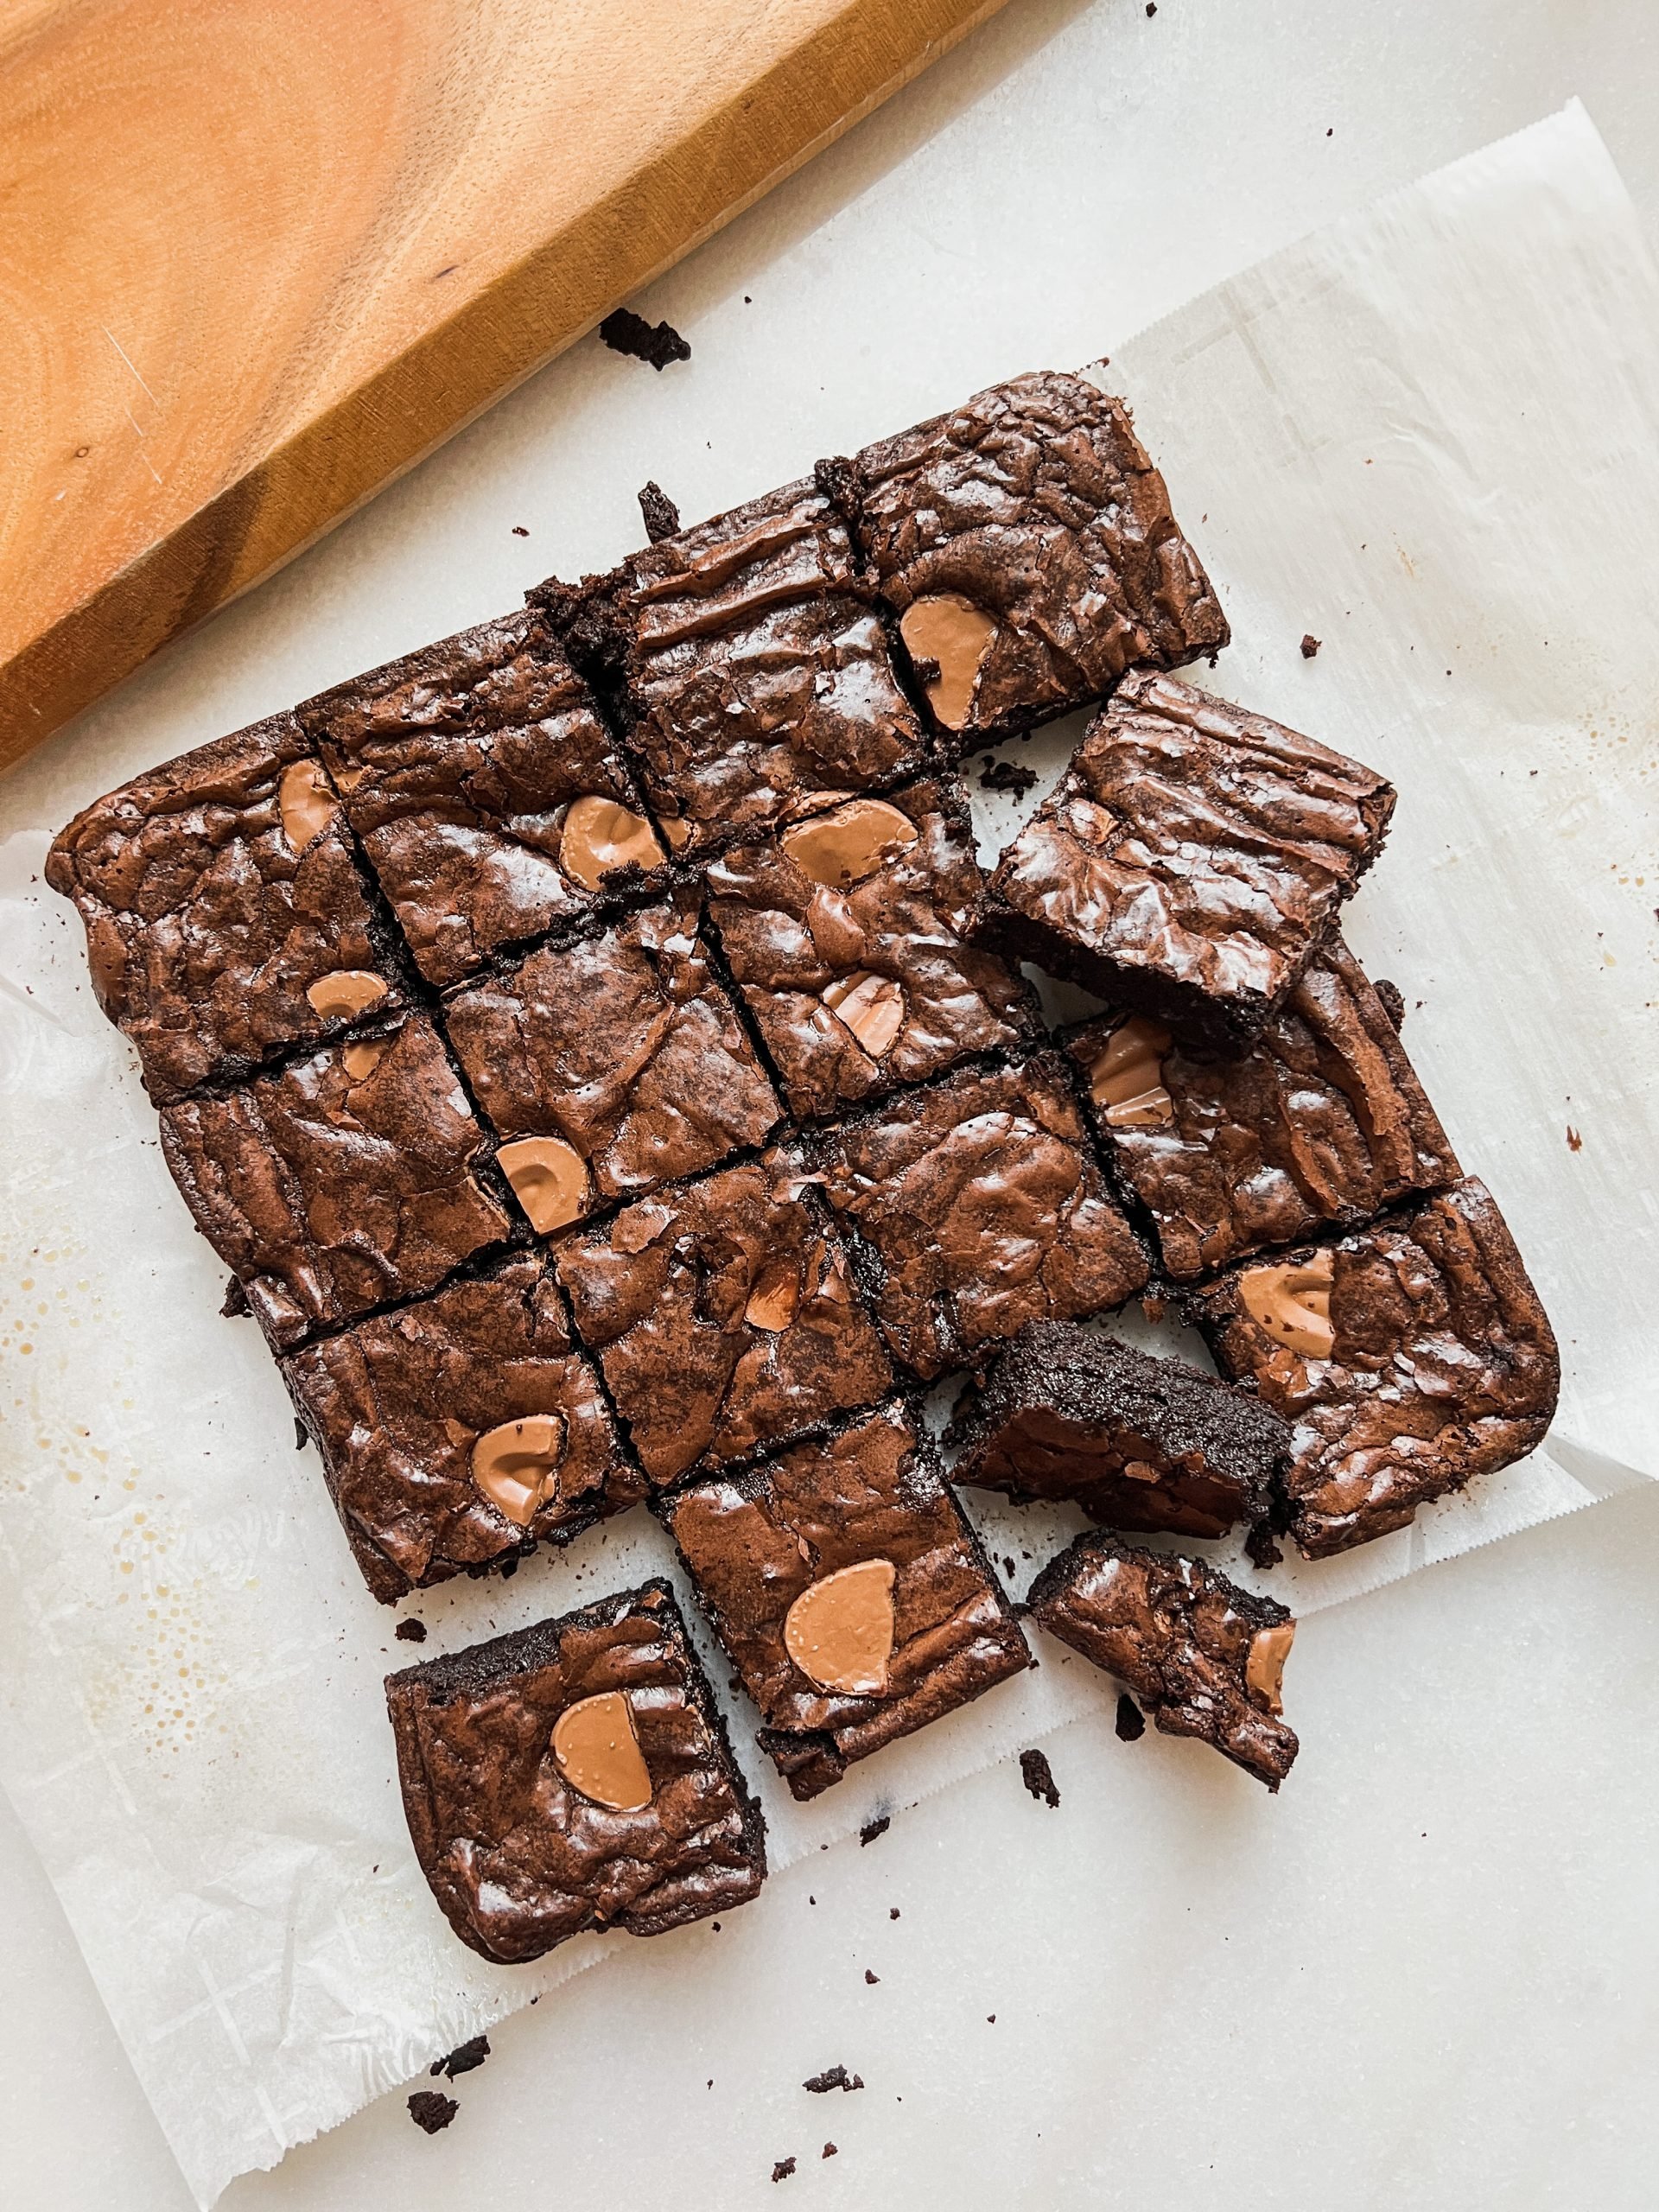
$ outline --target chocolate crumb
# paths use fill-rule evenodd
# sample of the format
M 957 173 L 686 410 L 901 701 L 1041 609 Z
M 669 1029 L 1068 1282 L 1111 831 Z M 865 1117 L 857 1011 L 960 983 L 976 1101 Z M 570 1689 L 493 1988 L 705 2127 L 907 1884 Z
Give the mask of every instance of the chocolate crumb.
M 1149 1322 L 1156 1324 L 1163 1322 L 1167 1312 L 1167 1301 L 1162 1297 L 1154 1294 L 1147 1294 L 1141 1297 L 1140 1303 L 1144 1318 Z
M 867 1986 L 879 1986 L 880 1978 L 872 1970 L 866 1968 L 864 1977 Z
M 1145 1719 L 1139 1707 L 1128 1693 L 1121 1694 L 1117 1705 L 1116 1719 L 1116 1732 L 1121 1741 L 1130 1742 L 1139 1740 L 1145 1732 Z
M 1011 761 L 993 760 L 982 768 L 979 778 L 980 788 L 990 791 L 1008 793 L 1017 798 L 1023 797 L 1035 787 L 1038 779 L 1036 771 Z
M 887 1831 L 891 1825 L 891 1816 L 881 1816 L 865 1826 L 860 1832 L 861 1847 L 868 1845 Z
M 1281 1563 L 1285 1554 L 1275 1541 L 1273 1530 L 1268 1523 L 1262 1522 L 1252 1527 L 1245 1539 L 1244 1548 L 1247 1556 L 1254 1565 L 1265 1571 Z
M 889 1916 L 890 1921 L 898 1921 L 900 1916 L 899 1908 L 890 1908 Z
M 407 2101 L 410 2113 L 416 2125 L 430 2136 L 448 2127 L 459 2110 L 458 2102 L 438 2091 L 423 2090 L 411 2094 Z
M 418 1618 L 410 1618 L 400 1621 L 393 1632 L 397 1640 L 417 1643 L 424 1641 L 428 1633 L 425 1623 Z
M 637 496 L 649 539 L 653 545 L 677 534 L 682 527 L 678 508 L 653 480 L 646 482 Z
M 822 2094 L 838 2090 L 846 2093 L 863 2088 L 864 2085 L 861 2077 L 855 2075 L 849 2075 L 844 2065 L 837 2064 L 806 2080 L 801 2086 L 810 2094 Z
M 1148 20 L 1155 16 L 1157 11 L 1157 0 L 1147 0 L 1145 13 Z
M 652 326 L 632 311 L 622 307 L 607 315 L 599 325 L 600 340 L 610 349 L 648 363 L 658 372 L 673 361 L 690 359 L 690 347 L 682 335 L 666 321 Z
M 1583 1141 L 1581 1135 L 1571 1124 L 1567 1126 L 1567 1141 L 1568 1149 L 1575 1153 L 1581 1149 Z
M 308 1433 L 302 1421 L 296 1416 L 294 1423 L 296 1433 L 296 1451 L 302 1451 L 309 1440 Z
M 791 2176 L 796 2171 L 797 2160 L 791 2156 L 774 2163 L 772 2173 L 772 2180 L 775 2183 Z
M 251 1312 L 240 1281 L 233 1276 L 229 1279 L 224 1299 L 219 1312 L 223 1318 L 247 1318 Z
M 825 2142 L 821 2155 L 822 2158 L 828 2158 L 838 2154 L 836 2145 L 832 2142 Z
M 987 2018 L 988 2024 L 995 2024 L 996 2015 L 988 2015 Z
M 1385 977 L 1376 980 L 1374 988 L 1397 1033 L 1402 1027 L 1406 1010 L 1403 995 L 1393 982 Z
M 528 538 L 530 533 L 524 526 L 514 524 L 512 528 L 512 534 L 523 538 Z
M 1316 657 L 1321 647 L 1322 641 L 1309 633 L 1305 633 L 1300 641 L 1300 653 L 1305 659 L 1310 660 Z
M 452 2051 L 442 2063 L 442 2070 L 452 2080 L 482 2065 L 491 2054 L 491 2048 L 486 2036 L 481 2034 L 467 2041 Z
M 1020 1765 L 1025 1787 L 1033 1799 L 1046 1802 L 1051 1808 L 1058 1808 L 1060 1796 L 1053 1777 L 1050 1764 L 1045 1753 L 1039 1749 L 1031 1749 L 1020 1752 Z

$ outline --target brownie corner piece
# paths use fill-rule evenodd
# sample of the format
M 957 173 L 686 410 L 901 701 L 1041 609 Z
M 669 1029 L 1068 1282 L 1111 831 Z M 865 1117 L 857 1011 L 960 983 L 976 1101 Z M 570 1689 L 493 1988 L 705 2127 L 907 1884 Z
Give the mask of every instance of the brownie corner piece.
M 1027 1604 L 1039 1625 L 1133 1689 L 1162 1732 L 1205 1740 L 1276 1792 L 1298 1753 L 1298 1738 L 1281 1719 L 1281 1679 L 1296 1627 L 1289 1611 L 1276 1601 L 1246 1592 L 1206 1562 L 1176 1554 L 1134 1548 L 1105 1534 L 1090 1531 L 1046 1564 L 1032 1586 Z
M 655 1580 L 562 1617 L 390 1675 L 385 1685 L 409 1831 L 421 1869 L 457 1937 L 484 1957 L 509 1965 L 534 1959 L 579 1933 L 612 1928 L 652 1936 L 738 1905 L 757 1894 L 766 1872 L 764 1821 L 733 1754 L 723 1722 L 668 1584 Z
M 764 1723 L 756 1738 L 799 1800 L 815 1796 L 840 1779 L 849 1764 L 959 1707 L 1030 1663 L 1024 1634 L 939 1467 L 937 1452 L 912 1406 L 896 1401 L 846 1422 L 827 1438 L 795 1445 L 749 1469 L 683 1486 L 653 1501 L 653 1510 L 672 1533 L 700 1600 Z
M 1275 1471 L 1290 1452 L 1291 1432 L 1286 1421 L 1263 1403 L 1177 1360 L 1154 1357 L 1103 1332 L 1070 1323 L 1039 1321 L 1028 1325 L 963 1393 L 949 1434 L 960 1448 L 952 1480 L 1026 1498 L 1071 1500 L 1105 1527 L 1217 1539 L 1242 1520 L 1255 1527 L 1268 1516 Z
M 1394 804 L 1394 789 L 1377 773 L 1275 722 L 1160 673 L 1131 675 L 1088 729 L 1064 778 L 1001 855 L 981 910 L 981 933 L 1007 954 L 1033 960 L 1121 1007 L 1165 1025 L 1201 1051 L 1228 1057 L 1249 1049 L 1320 948 L 1339 909 L 1381 849 Z
M 93 986 L 101 1007 L 137 1047 L 147 1090 L 161 1105 L 207 1084 L 244 1077 L 273 1058 L 338 1033 L 370 1011 L 389 1012 L 403 1002 L 397 950 L 373 910 L 340 817 L 339 799 L 294 715 L 282 714 L 216 740 L 139 776 L 84 809 L 55 839 L 44 869 L 50 887 L 75 903 L 85 926 Z
M 1421 1505 L 1521 1459 L 1542 1441 L 1558 1399 L 1560 1363 L 1553 1331 L 1500 1211 L 1482 1183 L 1467 1177 L 1440 1192 L 1339 1237 L 1234 1266 L 1214 1284 L 1188 1292 L 1184 1301 L 1227 1376 L 1245 1384 L 1293 1424 L 1294 1444 L 1283 1476 L 1290 1533 L 1306 1556 L 1323 1557 L 1408 1526 Z

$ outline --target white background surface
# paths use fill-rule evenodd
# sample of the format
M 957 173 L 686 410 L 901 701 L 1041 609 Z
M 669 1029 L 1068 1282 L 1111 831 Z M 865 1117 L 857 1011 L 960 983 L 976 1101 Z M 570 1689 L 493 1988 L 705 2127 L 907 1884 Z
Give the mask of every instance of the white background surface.
M 1659 1499 L 1639 1494 L 1309 1623 L 1298 1645 L 1294 1716 L 1308 1750 L 1281 1802 L 1256 1802 L 1198 1750 L 1073 1727 L 1055 1743 L 1061 1811 L 1034 1806 L 1003 1767 L 902 1818 L 877 1846 L 779 1877 L 769 1910 L 799 1923 L 781 1947 L 748 1915 L 641 1949 L 502 2029 L 448 2135 L 428 2143 L 394 2099 L 225 2198 L 232 2208 L 527 2205 L 646 2194 L 697 2208 L 768 2202 L 772 2159 L 800 2157 L 790 2190 L 860 2203 L 1216 2204 L 1605 2207 L 1651 2205 L 1653 2009 L 1653 1561 Z M 1031 360 L 1071 361 L 1332 214 L 1582 93 L 1649 220 L 1659 215 L 1658 31 L 1644 8 L 1442 5 L 1353 11 L 1175 1 L 1078 10 L 1015 0 L 1007 16 L 639 303 L 686 329 L 694 362 L 660 378 L 586 344 L 350 527 L 91 716 L 76 737 L 76 785 L 143 722 L 159 757 L 511 601 L 532 576 L 613 556 L 638 537 L 631 492 L 656 473 L 690 515 L 796 464 L 802 450 L 851 442 Z M 0 1948 L 0 2050 L 9 2091 L 0 2204 L 173 2211 L 188 2201 L 41 1876 L 0 1812 L 9 1942 Z M 814 314 L 866 315 L 891 404 L 879 423 L 839 409 L 811 359 Z M 748 445 L 698 460 L 699 388 L 752 378 L 756 397 Z M 489 455 L 540 425 L 543 460 L 505 512 Z M 1112 1987 L 1166 1960 L 1167 2006 L 1126 2018 Z M 859 2097 L 808 2100 L 799 2080 L 842 2058 L 871 2084 Z M 1173 1861 L 1191 1900 L 1178 1924 L 1136 1909 L 1155 1867 L 1166 1897 Z M 49 810 L 67 750 L 61 742 L 23 771 Z M 668 1947 L 701 1954 L 666 1999 Z

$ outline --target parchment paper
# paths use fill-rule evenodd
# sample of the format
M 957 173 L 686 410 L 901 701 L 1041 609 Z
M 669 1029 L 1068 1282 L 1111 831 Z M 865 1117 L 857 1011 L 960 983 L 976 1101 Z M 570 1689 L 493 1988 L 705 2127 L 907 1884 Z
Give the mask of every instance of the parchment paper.
M 1543 1451 L 1399 1535 L 1318 1567 L 1288 1562 L 1262 1583 L 1305 1613 L 1659 1473 L 1656 1206 L 1656 701 L 1659 683 L 1659 283 L 1618 175 L 1576 107 L 1283 253 L 1116 349 L 1107 379 L 1127 392 L 1227 601 L 1238 640 L 1208 681 L 1380 766 L 1402 791 L 1391 843 L 1348 923 L 1361 958 L 1405 990 L 1409 1048 L 1463 1157 L 1503 1204 L 1561 1336 L 1566 1376 L 1560 1418 Z M 0 1773 L 51 1874 L 133 2063 L 200 2202 L 607 1952 L 584 1941 L 531 1970 L 491 1970 L 453 1942 L 412 1864 L 397 1799 L 379 1677 L 412 1653 L 358 1583 L 311 1452 L 293 1451 L 288 1403 L 251 1325 L 217 1319 L 224 1277 L 171 1188 L 136 1076 L 91 999 L 78 921 L 37 880 L 51 830 L 0 795 L 0 1093 L 3 1433 L 0 1451 Z M 773 1864 L 782 1865 L 1039 1736 L 1116 1694 L 1083 1669 L 1046 1667 L 874 1761 L 810 1809 L 765 1781 L 740 1708 L 736 1739 L 766 1799 Z M 454 1586 L 417 1606 L 433 1630 L 422 1656 L 544 1615 L 668 1564 L 666 1539 L 639 1515 L 503 1582 Z M 994 1549 L 1023 1584 L 1077 1519 L 969 1500 Z M 1081 724 L 1005 749 L 1053 778 Z M 974 790 L 988 856 L 1024 810 Z

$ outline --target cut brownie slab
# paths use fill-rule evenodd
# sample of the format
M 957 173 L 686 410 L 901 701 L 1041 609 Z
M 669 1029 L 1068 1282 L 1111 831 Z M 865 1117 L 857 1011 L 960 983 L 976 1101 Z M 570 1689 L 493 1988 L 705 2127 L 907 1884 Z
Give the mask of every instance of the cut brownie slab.
M 627 916 L 601 933 L 533 953 L 518 966 L 456 994 L 446 1009 L 450 1033 L 479 1103 L 505 1140 L 499 1160 L 536 1228 L 550 1231 L 607 1203 L 693 1173 L 765 1140 L 780 1116 L 781 1106 L 724 989 L 710 971 L 694 896 Z
M 508 1214 L 474 1179 L 485 1142 L 431 1023 L 412 1016 L 386 1034 L 332 1047 L 227 1095 L 178 1103 L 162 1112 L 162 1147 L 200 1230 L 240 1282 L 248 1303 L 276 1346 L 290 1347 L 317 1327 L 348 1321 L 382 1303 L 431 1290 L 463 1260 L 511 1233 Z
M 1039 1028 L 1034 997 L 1020 976 L 995 954 L 966 942 L 982 888 L 967 802 L 958 782 L 929 781 L 884 798 L 861 797 L 791 827 L 778 838 L 727 855 L 709 869 L 710 908 L 731 972 L 746 997 L 798 1117 L 828 1118 L 868 1096 L 935 1075 L 962 1058 L 1028 1042 Z
M 1030 1663 L 1025 1638 L 940 1471 L 936 1453 L 909 1407 L 895 1403 L 855 1421 L 830 1439 L 797 1446 L 750 1471 L 675 1491 L 652 1506 L 673 1535 L 704 1608 L 765 1723 L 757 1739 L 802 1800 L 838 1782 L 849 1764 L 953 1710 Z
M 1554 1337 L 1500 1211 L 1481 1182 L 1468 1178 L 1416 1207 L 1338 1240 L 1232 1269 L 1214 1287 L 1189 1294 L 1187 1304 L 1226 1375 L 1247 1382 L 1294 1425 L 1293 1447 L 1285 1476 L 1291 1534 L 1307 1556 L 1324 1556 L 1408 1525 L 1421 1505 L 1522 1456 L 1541 1441 L 1556 1404 L 1560 1371 Z
M 425 976 L 442 987 L 474 970 L 497 949 L 583 918 L 611 894 L 631 892 L 665 860 L 630 774 L 587 691 L 540 617 L 527 610 L 461 633 L 317 696 L 297 710 L 345 794 L 346 810 Z
M 846 528 L 833 507 L 809 482 L 798 482 L 697 525 L 636 554 L 609 576 L 588 580 L 578 593 L 552 583 L 537 594 L 569 637 L 576 657 L 617 691 L 649 801 L 673 843 L 696 857 L 730 840 L 916 772 L 928 763 L 929 743 L 894 675 L 883 626 L 857 569 Z
M 896 1098 L 823 1139 L 817 1157 L 828 1198 L 849 1229 L 884 1333 L 896 1355 L 925 1379 L 972 1361 L 1036 1319 L 1076 1319 L 1119 1306 L 1147 1281 L 1147 1252 L 1109 1194 L 1058 1056 L 1043 1052 L 1021 1063 L 987 1071 L 969 1069 Z
M 1152 1357 L 1111 1337 L 1072 1324 L 1045 1321 L 1029 1324 L 959 1402 L 950 1437 L 961 1446 L 952 1479 L 1025 1498 L 1070 1499 L 1106 1527 L 1219 1538 L 1241 1520 L 1255 1525 L 1268 1516 L 1274 1472 L 1289 1453 L 1292 1432 L 1266 1405 L 1178 1361 Z
M 597 1351 L 614 1402 L 647 1474 L 659 1484 L 785 1441 L 885 1395 L 893 1370 L 854 1287 L 848 1259 L 817 1193 L 791 1154 L 779 1152 L 633 1203 L 603 1227 L 566 1241 L 556 1261 L 582 1338 Z
M 1175 1043 L 1167 1029 L 1144 1015 L 1107 1014 L 1070 1033 L 1066 1045 L 1088 1081 L 1096 1128 L 1156 1225 L 1165 1272 L 1177 1280 L 1191 1279 L 1267 1246 L 1293 1244 L 1328 1224 L 1357 1224 L 1414 1191 L 1431 1191 L 1456 1179 L 1461 1169 L 1406 1054 L 1387 1005 L 1339 937 L 1333 934 L 1245 1056 L 1230 1061 L 1198 1060 Z
M 733 1757 L 722 1720 L 667 1584 L 653 1581 L 576 1611 L 388 1676 L 385 1686 L 408 1826 L 420 1866 L 455 1935 L 472 1949 L 504 1964 L 531 1961 L 582 1931 L 614 1928 L 648 1936 L 736 1906 L 756 1894 L 766 1873 L 763 1820 Z
M 981 921 L 988 941 L 1080 983 L 1120 1007 L 1151 1016 L 1209 1053 L 1232 1054 L 1249 1049 L 1316 953 L 1338 909 L 1380 850 L 1395 800 L 1392 786 L 1371 771 L 1276 723 L 1162 675 L 1133 675 L 1089 728 L 1064 779 L 1005 851 L 992 877 Z
M 100 1005 L 137 1046 L 147 1090 L 159 1104 L 207 1084 L 245 1075 L 276 1054 L 340 1032 L 368 1011 L 388 1012 L 400 1003 L 396 950 L 378 926 L 339 813 L 339 801 L 295 717 L 285 714 L 224 737 L 142 776 L 85 810 L 58 837 L 45 864 L 48 883 L 76 903 L 86 929 L 91 973 Z
M 1031 1613 L 1042 1627 L 1131 1687 L 1164 1732 L 1195 1737 L 1211 1745 L 1276 1791 L 1298 1753 L 1298 1738 L 1281 1719 L 1281 1680 L 1296 1626 L 1287 1609 L 1270 1599 L 1252 1595 L 1202 1561 L 1177 1554 L 1131 1548 L 1101 1533 L 1083 1535 L 1044 1568 L 1028 1593 Z
M 872 573 L 893 610 L 938 721 L 975 747 L 1106 696 L 1131 666 L 1172 667 L 1225 645 L 1229 628 L 1196 554 L 1174 520 L 1165 483 L 1135 435 L 1126 408 L 1084 377 L 1049 372 L 1023 376 L 978 393 L 958 410 L 867 448 L 851 462 L 822 464 L 820 475 L 853 512 Z
M 542 1256 L 519 1253 L 491 1271 L 391 1314 L 373 1318 L 292 1355 L 281 1363 L 291 1396 L 321 1456 L 330 1491 L 368 1586 L 383 1602 L 513 1557 L 538 1542 L 566 1543 L 595 1522 L 638 1501 L 645 1486 L 622 1452 L 596 1373 L 572 1342 L 562 1301 Z

